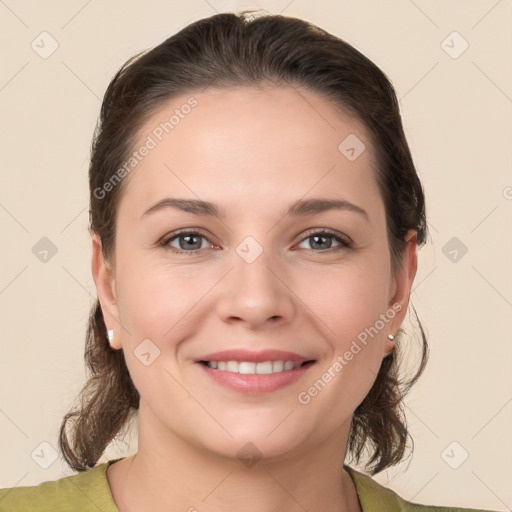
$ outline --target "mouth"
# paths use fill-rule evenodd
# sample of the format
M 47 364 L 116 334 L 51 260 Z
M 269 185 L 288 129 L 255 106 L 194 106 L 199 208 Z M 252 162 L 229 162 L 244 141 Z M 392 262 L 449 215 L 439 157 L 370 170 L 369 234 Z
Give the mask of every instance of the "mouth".
M 310 366 L 315 363 L 315 360 L 309 360 L 302 362 L 295 362 L 292 360 L 270 360 L 261 362 L 228 360 L 226 361 L 211 361 L 201 360 L 200 363 L 212 369 L 219 371 L 237 373 L 246 375 L 250 375 L 254 374 L 259 375 L 265 375 L 295 370 L 301 367 Z
M 204 356 L 195 362 L 203 369 L 206 376 L 219 385 L 232 391 L 245 394 L 256 395 L 264 394 L 276 391 L 302 379 L 309 370 L 317 361 L 292 352 L 270 349 L 256 352 L 241 348 L 213 353 Z

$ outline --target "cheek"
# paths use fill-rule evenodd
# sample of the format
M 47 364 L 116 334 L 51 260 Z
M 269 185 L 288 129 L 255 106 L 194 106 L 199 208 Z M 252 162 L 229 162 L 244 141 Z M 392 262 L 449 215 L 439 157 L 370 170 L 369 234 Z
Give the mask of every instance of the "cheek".
M 167 264 L 161 261 L 157 262 L 142 258 L 138 260 L 134 257 L 124 264 L 117 273 L 120 317 L 130 334 L 130 343 L 134 344 L 145 338 L 153 339 L 160 347 L 165 339 L 165 348 L 173 347 L 173 340 L 178 340 L 190 333 L 191 327 L 197 326 L 200 315 L 206 314 L 201 305 L 219 280 L 219 269 L 213 266 L 200 268 L 194 264 L 180 266 Z
M 318 320 L 318 325 L 327 335 L 330 345 L 329 355 L 321 369 L 318 386 L 314 382 L 306 383 L 313 388 L 305 389 L 304 401 L 321 394 L 323 398 L 315 399 L 317 405 L 336 412 L 330 418 L 333 424 L 338 423 L 363 400 L 371 387 L 378 373 L 382 360 L 383 342 L 388 333 L 387 323 L 394 317 L 394 310 L 387 316 L 388 309 L 390 278 L 389 267 L 377 257 L 369 257 L 359 265 L 352 265 L 345 268 L 328 268 L 322 276 L 319 272 L 315 278 L 309 276 L 301 279 L 301 288 L 298 294 L 315 314 Z M 324 383 L 327 392 L 322 391 Z
M 304 271 L 297 275 L 294 290 L 301 299 L 315 314 L 320 322 L 324 324 L 335 341 L 336 347 L 342 350 L 349 340 L 357 337 L 364 329 L 374 325 L 380 314 L 385 313 L 387 307 L 389 288 L 389 270 L 385 263 L 371 255 L 355 264 L 341 267 L 327 266 L 313 272 Z
M 121 299 L 118 303 L 121 321 L 126 328 L 122 335 L 123 348 L 128 369 L 136 387 L 147 404 L 156 411 L 164 402 L 171 408 L 187 402 L 190 398 L 174 378 L 180 379 L 180 344 L 194 333 L 198 326 L 198 314 L 200 301 L 216 281 L 203 272 L 194 272 L 185 267 L 179 268 L 155 263 L 142 259 L 132 258 L 118 269 L 119 295 Z M 188 422 L 187 413 L 184 411 L 179 421 Z M 145 361 L 143 353 L 149 353 Z M 160 392 L 155 394 L 156 388 Z

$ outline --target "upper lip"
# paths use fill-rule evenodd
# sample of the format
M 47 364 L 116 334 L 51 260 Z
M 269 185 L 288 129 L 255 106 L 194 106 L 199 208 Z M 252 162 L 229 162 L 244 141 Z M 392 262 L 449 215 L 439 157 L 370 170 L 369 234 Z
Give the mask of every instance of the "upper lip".
M 312 358 L 308 358 L 292 352 L 270 349 L 258 351 L 253 351 L 246 349 L 231 349 L 208 354 L 198 360 L 199 361 L 236 361 L 240 362 L 245 361 L 259 363 L 257 362 L 276 361 L 280 360 L 285 361 L 291 361 L 296 364 L 312 360 Z

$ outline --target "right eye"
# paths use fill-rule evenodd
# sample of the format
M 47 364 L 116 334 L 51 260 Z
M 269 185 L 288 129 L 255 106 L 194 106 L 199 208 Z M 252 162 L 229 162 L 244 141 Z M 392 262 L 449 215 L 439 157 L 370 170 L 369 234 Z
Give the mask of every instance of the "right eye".
M 197 231 L 183 231 L 179 232 L 174 232 L 163 239 L 160 245 L 176 253 L 185 253 L 194 254 L 204 248 L 203 241 L 208 240 L 204 235 Z M 214 245 L 210 243 L 210 247 Z M 177 243 L 177 246 L 172 244 Z

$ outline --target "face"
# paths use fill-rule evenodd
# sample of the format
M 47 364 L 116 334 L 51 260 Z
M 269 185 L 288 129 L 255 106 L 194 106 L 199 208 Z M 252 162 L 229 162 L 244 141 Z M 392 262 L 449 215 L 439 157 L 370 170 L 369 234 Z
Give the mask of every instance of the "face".
M 411 235 L 400 271 L 393 276 L 387 239 L 385 209 L 377 184 L 370 140 L 363 126 L 311 92 L 286 88 L 264 89 L 209 90 L 175 98 L 146 122 L 134 151 L 144 145 L 150 148 L 129 175 L 117 211 L 115 251 L 111 270 L 105 266 L 97 238 L 93 244 L 93 272 L 108 329 L 115 329 L 114 349 L 122 349 L 133 381 L 141 396 L 140 422 L 144 423 L 143 435 L 164 442 L 183 441 L 195 447 L 233 458 L 249 441 L 265 456 L 276 459 L 316 449 L 329 440 L 345 441 L 353 412 L 371 388 L 383 359 L 392 348 L 386 335 L 395 333 L 403 320 L 416 267 L 415 237 Z M 171 129 L 165 124 L 177 110 Z

